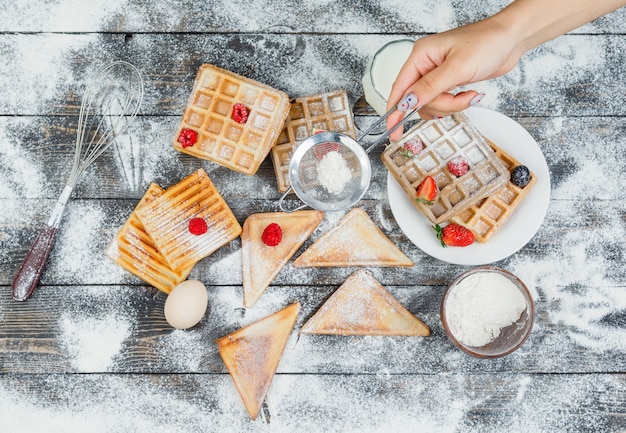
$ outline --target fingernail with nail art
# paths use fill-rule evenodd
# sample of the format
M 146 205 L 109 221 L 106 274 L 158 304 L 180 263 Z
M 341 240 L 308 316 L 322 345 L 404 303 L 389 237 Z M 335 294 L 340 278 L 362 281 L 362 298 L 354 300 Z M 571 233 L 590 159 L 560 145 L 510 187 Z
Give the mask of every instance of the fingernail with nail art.
M 397 109 L 401 111 L 407 111 L 412 108 L 416 106 L 418 102 L 418 99 L 414 94 L 410 93 L 405 96 L 400 102 L 397 106 Z
M 481 102 L 485 95 L 485 93 L 478 93 L 477 95 L 472 98 L 470 102 L 470 106 L 473 106 Z

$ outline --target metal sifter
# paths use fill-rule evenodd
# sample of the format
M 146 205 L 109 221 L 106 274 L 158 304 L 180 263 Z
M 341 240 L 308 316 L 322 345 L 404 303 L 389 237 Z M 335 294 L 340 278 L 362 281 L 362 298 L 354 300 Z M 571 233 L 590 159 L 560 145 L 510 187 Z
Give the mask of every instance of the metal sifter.
M 401 126 L 415 114 L 419 107 L 410 112 L 395 126 L 383 134 L 372 144 L 365 149 L 359 142 L 384 122 L 388 116 L 396 110 L 395 106 L 375 122 L 356 139 L 342 133 L 329 131 L 319 132 L 305 139 L 298 144 L 290 158 L 289 171 L 290 188 L 282 195 L 279 201 L 279 206 L 282 211 L 291 212 L 308 207 L 323 211 L 341 211 L 350 208 L 361 199 L 369 187 L 371 176 L 371 163 L 368 156 L 369 152 L 384 141 L 393 131 Z M 333 192 L 320 182 L 319 169 L 321 161 L 328 153 L 334 151 L 338 152 L 349 170 L 350 178 L 340 192 Z M 287 208 L 284 203 L 286 196 L 293 191 L 304 204 L 294 208 Z

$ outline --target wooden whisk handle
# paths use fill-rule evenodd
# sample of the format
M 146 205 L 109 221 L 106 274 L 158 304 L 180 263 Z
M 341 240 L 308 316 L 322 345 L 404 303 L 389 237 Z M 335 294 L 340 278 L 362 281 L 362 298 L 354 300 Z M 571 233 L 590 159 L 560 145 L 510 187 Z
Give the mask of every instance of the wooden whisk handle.
M 39 233 L 36 239 L 23 261 L 11 284 L 11 290 L 13 299 L 17 301 L 25 301 L 31 297 L 38 284 L 46 262 L 53 246 L 58 229 L 47 224 L 45 224 Z

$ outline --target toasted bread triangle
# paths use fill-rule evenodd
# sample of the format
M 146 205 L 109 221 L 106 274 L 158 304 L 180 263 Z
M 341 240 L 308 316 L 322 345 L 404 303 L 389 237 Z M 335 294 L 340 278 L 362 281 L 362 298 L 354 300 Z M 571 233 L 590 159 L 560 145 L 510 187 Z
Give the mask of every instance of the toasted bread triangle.
M 304 325 L 301 329 L 301 333 L 343 335 L 390 335 L 413 336 L 428 336 L 430 332 L 429 328 L 402 305 L 387 291 L 369 271 L 361 269 L 351 275 Z
M 248 217 L 244 223 L 241 236 L 242 242 L 243 293 L 244 307 L 250 308 L 259 298 L 280 271 L 320 223 L 324 216 L 323 212 L 315 210 L 304 210 L 291 213 L 280 212 L 255 214 Z M 270 223 L 276 223 L 282 228 L 282 240 L 277 246 L 267 246 L 261 239 L 262 233 Z
M 354 208 L 343 217 L 337 226 L 325 233 L 317 240 L 292 263 L 296 267 L 331 267 L 354 266 L 412 266 L 413 262 L 378 228 L 365 211 L 359 208 Z
M 271 383 L 300 310 L 300 304 L 296 302 L 273 314 L 221 338 L 216 341 L 222 359 L 232 378 L 245 406 L 253 420 L 257 418 L 261 406 Z

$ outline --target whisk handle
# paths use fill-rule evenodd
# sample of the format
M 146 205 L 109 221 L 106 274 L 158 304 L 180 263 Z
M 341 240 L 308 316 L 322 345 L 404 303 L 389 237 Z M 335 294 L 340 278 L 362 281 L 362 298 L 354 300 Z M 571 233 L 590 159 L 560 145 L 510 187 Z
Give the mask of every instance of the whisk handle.
M 11 284 L 11 290 L 13 299 L 17 301 L 25 301 L 31 297 L 38 284 L 46 262 L 53 246 L 58 228 L 45 224 L 39 233 L 36 239 L 23 261 Z

